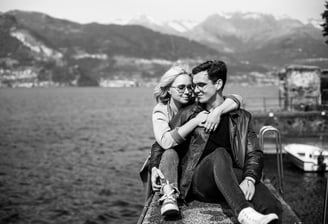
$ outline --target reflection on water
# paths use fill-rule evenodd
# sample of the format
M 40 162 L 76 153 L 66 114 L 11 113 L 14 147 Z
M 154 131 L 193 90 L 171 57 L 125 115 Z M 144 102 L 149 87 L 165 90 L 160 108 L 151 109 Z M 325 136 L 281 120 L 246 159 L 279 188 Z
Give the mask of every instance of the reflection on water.
M 0 223 L 115 223 L 119 222 L 123 224 L 135 223 L 142 209 L 144 197 L 142 186 L 138 177 L 138 170 L 149 151 L 149 147 L 154 140 L 152 132 L 150 116 L 154 102 L 151 95 L 151 89 L 141 89 L 61 88 L 63 89 L 0 89 Z M 286 161 L 285 183 L 286 199 L 299 215 L 303 218 L 305 223 L 320 223 L 321 218 L 322 204 L 319 199 L 323 193 L 324 179 L 316 174 L 305 174 Z M 275 159 L 269 156 L 266 160 L 266 173 L 273 176 L 275 169 Z
M 289 161 L 285 154 L 283 158 L 284 162 L 284 183 L 285 201 L 289 204 L 304 223 L 314 223 L 312 224 L 322 223 L 324 200 L 324 196 L 326 180 L 325 178 L 328 178 L 328 173 L 322 174 L 317 173 L 313 172 L 306 173 L 304 172 Z M 265 165 L 264 172 L 273 182 L 277 184 L 276 171 L 276 155 L 265 155 Z

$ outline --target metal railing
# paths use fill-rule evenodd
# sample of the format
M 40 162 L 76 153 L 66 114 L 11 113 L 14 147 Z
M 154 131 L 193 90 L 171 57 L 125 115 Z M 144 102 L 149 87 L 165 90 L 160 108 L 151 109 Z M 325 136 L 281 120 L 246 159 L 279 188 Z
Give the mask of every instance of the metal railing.
M 242 107 L 250 111 L 259 111 L 263 112 L 274 111 L 305 111 L 319 109 L 327 109 L 328 105 L 326 104 L 320 104 L 319 99 L 318 97 L 308 97 L 301 102 L 300 103 L 299 98 L 295 97 L 289 97 L 287 101 L 284 97 L 245 97 Z
M 269 132 L 273 132 L 275 136 L 276 144 L 276 153 L 277 165 L 278 185 L 278 190 L 280 194 L 284 197 L 284 193 L 283 178 L 284 178 L 283 171 L 283 164 L 282 151 L 281 138 L 280 131 L 276 128 L 272 126 L 264 126 L 260 129 L 259 133 L 260 139 L 260 146 L 263 152 L 264 150 L 264 138 L 265 134 Z

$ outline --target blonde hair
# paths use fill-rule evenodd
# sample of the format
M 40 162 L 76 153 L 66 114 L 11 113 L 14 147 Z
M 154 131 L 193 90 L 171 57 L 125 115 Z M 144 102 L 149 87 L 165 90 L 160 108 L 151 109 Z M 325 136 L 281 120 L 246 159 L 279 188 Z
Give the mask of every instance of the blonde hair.
M 190 70 L 188 66 L 183 64 L 179 64 L 181 65 L 174 65 L 167 71 L 163 74 L 157 86 L 155 87 L 154 92 L 154 96 L 156 100 L 156 102 L 162 102 L 163 104 L 167 104 L 167 103 L 170 99 L 170 95 L 168 91 L 174 81 L 178 76 L 183 75 L 187 75 L 191 76 L 190 72 L 187 72 Z

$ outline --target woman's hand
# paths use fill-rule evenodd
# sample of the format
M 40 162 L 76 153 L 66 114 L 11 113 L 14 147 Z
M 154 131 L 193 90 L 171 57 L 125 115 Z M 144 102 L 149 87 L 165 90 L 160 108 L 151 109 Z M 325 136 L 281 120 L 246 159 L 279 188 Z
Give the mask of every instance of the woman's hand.
M 206 122 L 207 118 L 209 113 L 207 111 L 203 111 L 199 113 L 198 113 L 196 117 L 194 118 L 197 120 L 198 126 L 203 127 L 205 122 Z
M 214 110 L 208 114 L 206 121 L 204 125 L 205 131 L 209 133 L 210 132 L 215 131 L 218 126 L 220 122 L 221 116 L 221 111 L 217 109 Z
M 254 182 L 246 178 L 247 179 L 245 179 L 241 182 L 239 186 L 240 186 L 241 189 L 245 196 L 246 200 L 251 201 L 254 195 L 255 191 L 255 186 Z
M 153 191 L 159 191 L 161 187 L 161 183 L 160 179 L 164 179 L 164 177 L 163 173 L 160 171 L 161 170 L 155 167 L 154 166 L 151 170 L 151 179 L 152 187 Z

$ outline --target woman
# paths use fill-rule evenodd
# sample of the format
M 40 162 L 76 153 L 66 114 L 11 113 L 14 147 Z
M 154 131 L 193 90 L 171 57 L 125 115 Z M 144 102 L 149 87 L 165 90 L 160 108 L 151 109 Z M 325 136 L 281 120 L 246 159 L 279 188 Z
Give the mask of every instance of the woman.
M 176 200 L 178 196 L 179 192 L 177 188 L 178 178 L 178 169 L 179 157 L 177 152 L 174 147 L 183 143 L 188 135 L 198 126 L 203 126 L 205 131 L 209 132 L 216 129 L 220 121 L 220 115 L 235 109 L 239 107 L 242 100 L 240 96 L 236 95 L 231 95 L 226 98 L 224 103 L 217 107 L 212 112 L 203 111 L 183 125 L 172 130 L 169 125 L 170 120 L 174 117 L 181 108 L 194 103 L 192 77 L 187 71 L 186 67 L 180 65 L 171 67 L 161 78 L 159 83 L 156 87 L 154 93 L 157 103 L 154 108 L 152 117 L 154 134 L 157 143 L 154 144 L 152 150 L 165 150 L 160 159 L 159 168 L 152 166 L 153 162 L 151 160 L 151 177 L 152 187 L 154 191 L 160 190 L 163 195 L 159 201 L 162 202 L 161 215 L 170 215 L 177 214 L 179 211 Z

